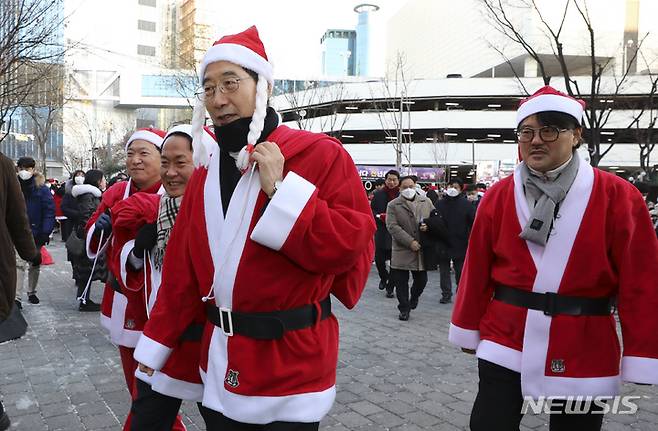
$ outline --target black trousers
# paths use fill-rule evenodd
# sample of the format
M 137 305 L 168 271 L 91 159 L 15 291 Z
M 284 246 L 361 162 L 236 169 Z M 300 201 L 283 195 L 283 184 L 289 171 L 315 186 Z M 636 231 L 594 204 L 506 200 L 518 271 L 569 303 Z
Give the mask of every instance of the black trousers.
M 60 228 L 62 241 L 64 242 L 67 240 L 71 233 L 73 228 L 73 222 L 67 219 L 63 219 L 59 221 L 60 223 Z
M 86 280 L 77 280 L 76 283 L 77 290 L 77 294 L 76 298 L 79 298 L 85 290 L 87 282 Z M 91 287 L 90 285 L 90 289 L 88 289 L 85 295 L 85 300 L 89 300 L 90 298 L 90 293 Z
M 379 248 L 379 247 L 375 249 L 375 262 L 378 273 L 380 280 L 387 284 L 387 291 L 389 291 L 389 284 L 391 286 L 390 291 L 392 291 L 392 285 L 389 281 L 390 275 L 386 268 L 386 260 L 391 260 L 391 249 Z
M 149 384 L 141 380 L 136 378 L 137 395 L 132 403 L 131 410 L 132 414 L 131 431 L 171 431 L 183 400 L 176 398 L 161 394 L 153 390 Z
M 395 286 L 398 302 L 398 309 L 402 312 L 409 312 L 410 308 L 409 299 L 412 298 L 418 299 L 421 295 L 427 283 L 428 278 L 426 271 L 414 271 L 395 269 L 391 269 L 391 277 Z M 411 288 L 411 294 L 410 296 L 409 282 L 409 273 L 411 272 L 413 280 Z
M 458 286 L 459 283 L 464 262 L 464 258 L 450 259 L 451 258 L 441 258 L 439 261 L 440 283 L 443 298 L 452 298 L 451 267 L 451 259 L 454 266 L 456 283 Z
M 518 431 L 522 416 L 523 397 L 522 399 L 520 374 L 506 368 L 482 359 L 478 359 L 479 379 L 479 389 L 474 404 L 470 419 L 470 431 Z M 600 431 L 604 414 L 592 414 L 597 407 L 593 407 L 588 414 L 571 414 L 559 413 L 550 415 L 549 431 Z
M 317 431 L 319 428 L 319 422 L 310 423 L 292 422 L 283 422 L 279 421 L 263 425 L 243 423 L 228 418 L 222 414 L 199 404 L 199 410 L 205 422 L 207 431 Z

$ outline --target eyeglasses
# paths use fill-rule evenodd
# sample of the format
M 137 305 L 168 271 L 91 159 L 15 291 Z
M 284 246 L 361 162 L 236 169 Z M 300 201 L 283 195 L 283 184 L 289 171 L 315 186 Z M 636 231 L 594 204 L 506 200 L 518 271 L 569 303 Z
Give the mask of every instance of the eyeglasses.
M 525 143 L 530 142 L 534 139 L 536 132 L 539 132 L 539 136 L 543 142 L 553 142 L 557 140 L 560 133 L 571 129 L 560 129 L 554 126 L 545 126 L 538 129 L 528 127 L 524 127 L 516 132 L 517 137 L 519 142 Z
M 215 96 L 217 88 L 221 94 L 227 94 L 232 93 L 238 90 L 240 81 L 252 78 L 251 76 L 247 76 L 242 78 L 228 78 L 221 80 L 218 84 L 214 85 L 207 84 L 202 87 L 199 91 L 195 92 L 195 96 L 200 100 L 209 99 Z

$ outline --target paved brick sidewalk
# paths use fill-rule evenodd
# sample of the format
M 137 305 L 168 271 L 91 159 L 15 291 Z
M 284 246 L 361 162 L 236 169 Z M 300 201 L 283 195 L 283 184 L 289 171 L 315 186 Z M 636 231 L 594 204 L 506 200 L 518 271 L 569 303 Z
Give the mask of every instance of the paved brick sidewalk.
M 430 273 L 428 286 L 409 322 L 398 321 L 395 299 L 387 299 L 377 288 L 377 276 L 373 271 L 360 304 L 352 311 L 347 311 L 335 300 L 333 309 L 341 325 L 341 346 L 337 382 L 338 395 L 335 405 L 321 425 L 322 430 L 450 430 L 467 429 L 470 411 L 477 387 L 476 362 L 472 356 L 463 354 L 447 343 L 447 329 L 452 307 L 439 304 L 437 273 Z M 62 242 L 48 246 L 56 261 L 55 265 L 42 268 L 39 295 L 42 301 L 39 305 L 24 304 L 24 314 L 30 325 L 27 335 L 19 340 L 0 344 L 0 392 L 13 423 L 12 430 L 31 431 L 119 430 L 129 408 L 129 396 L 126 390 L 117 352 L 98 322 L 98 313 L 81 313 L 77 311 L 74 286 Z M 658 427 L 658 387 L 625 385 L 624 392 L 642 397 L 637 415 L 606 415 L 604 430 L 636 430 L 655 431 Z M 189 430 L 204 430 L 203 423 L 194 404 L 185 402 L 183 406 L 184 419 Z M 522 429 L 548 430 L 546 415 L 524 417 Z M 100 284 L 94 283 L 92 294 L 93 300 L 100 300 Z

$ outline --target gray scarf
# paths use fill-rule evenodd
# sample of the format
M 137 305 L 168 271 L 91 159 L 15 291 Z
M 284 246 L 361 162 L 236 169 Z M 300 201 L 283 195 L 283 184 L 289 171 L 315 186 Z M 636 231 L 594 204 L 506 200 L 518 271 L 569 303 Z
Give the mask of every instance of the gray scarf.
M 157 242 L 154 254 L 154 266 L 159 272 L 162 268 L 164 255 L 167 243 L 181 204 L 183 196 L 173 198 L 166 194 L 161 197 L 159 208 L 158 217 L 156 228 L 157 230 Z
M 525 163 L 521 169 L 521 179 L 525 189 L 535 200 L 535 206 L 525 226 L 519 236 L 524 239 L 545 247 L 552 227 L 556 209 L 566 196 L 572 185 L 577 175 L 580 161 L 578 155 L 574 152 L 571 160 L 561 172 L 552 180 L 539 176 L 531 171 Z

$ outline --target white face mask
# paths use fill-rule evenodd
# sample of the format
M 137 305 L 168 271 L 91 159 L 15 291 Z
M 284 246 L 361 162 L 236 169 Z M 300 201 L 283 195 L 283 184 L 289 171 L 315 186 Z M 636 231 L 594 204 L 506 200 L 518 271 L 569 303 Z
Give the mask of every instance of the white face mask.
M 405 199 L 412 200 L 415 198 L 416 194 L 416 190 L 412 188 L 409 188 L 402 190 L 400 193 Z
M 455 197 L 459 195 L 459 191 L 456 189 L 452 187 L 451 187 L 446 190 L 446 195 L 450 197 Z
M 82 176 L 76 176 L 74 179 L 75 184 L 78 185 L 82 185 L 84 182 L 85 178 Z
M 25 181 L 30 179 L 33 175 L 32 173 L 26 170 L 19 170 L 18 172 L 18 176 L 23 180 Z

